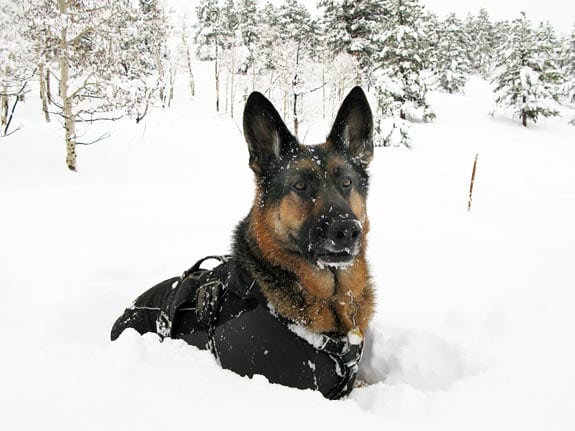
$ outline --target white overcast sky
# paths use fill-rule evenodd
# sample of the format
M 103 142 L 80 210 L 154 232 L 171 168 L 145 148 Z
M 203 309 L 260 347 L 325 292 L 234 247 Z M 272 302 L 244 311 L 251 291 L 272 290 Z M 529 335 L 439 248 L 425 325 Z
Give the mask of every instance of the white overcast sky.
M 452 12 L 463 18 L 470 12 L 476 13 L 482 6 L 488 11 L 492 20 L 515 19 L 523 9 L 533 22 L 548 21 L 559 31 L 563 33 L 570 33 L 575 23 L 575 0 L 541 0 L 537 1 L 531 0 L 419 0 L 430 10 L 442 16 Z M 182 11 L 187 10 L 192 13 L 200 0 L 167 0 L 177 10 Z M 312 11 L 316 9 L 317 0 L 298 0 Z M 281 4 L 284 0 L 270 0 L 276 5 Z M 262 5 L 267 0 L 259 0 Z

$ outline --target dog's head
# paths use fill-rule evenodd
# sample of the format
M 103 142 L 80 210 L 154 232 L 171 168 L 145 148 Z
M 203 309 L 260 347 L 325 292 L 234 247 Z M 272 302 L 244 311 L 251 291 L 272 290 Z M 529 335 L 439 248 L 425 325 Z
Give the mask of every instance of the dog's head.
M 277 265 L 303 261 L 317 267 L 343 267 L 351 264 L 362 250 L 368 228 L 366 201 L 368 186 L 367 167 L 373 156 L 373 143 L 372 139 L 373 121 L 369 104 L 362 89 L 356 86 L 344 100 L 325 143 L 312 146 L 301 145 L 290 132 L 269 100 L 260 93 L 255 92 L 250 95 L 245 106 L 243 125 L 250 156 L 250 166 L 256 175 L 257 191 L 252 213 L 253 233 L 266 257 L 275 260 Z

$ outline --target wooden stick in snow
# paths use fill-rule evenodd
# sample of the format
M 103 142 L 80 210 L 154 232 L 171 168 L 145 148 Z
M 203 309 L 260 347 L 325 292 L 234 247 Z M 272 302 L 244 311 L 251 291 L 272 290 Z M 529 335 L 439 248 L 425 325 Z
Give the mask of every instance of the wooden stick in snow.
M 472 201 L 472 196 L 474 183 L 476 171 L 476 169 L 479 153 L 476 153 L 476 155 L 474 161 L 472 172 L 470 183 L 469 193 L 468 206 L 468 211 L 469 213 L 471 207 Z

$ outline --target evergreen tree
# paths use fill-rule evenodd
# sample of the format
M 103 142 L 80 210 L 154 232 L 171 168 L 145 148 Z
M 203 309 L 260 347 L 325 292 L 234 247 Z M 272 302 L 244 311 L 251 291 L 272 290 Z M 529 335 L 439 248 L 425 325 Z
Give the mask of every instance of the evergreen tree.
M 275 69 L 275 65 L 273 61 L 273 57 L 276 50 L 276 44 L 279 39 L 280 41 L 279 14 L 279 10 L 272 3 L 268 1 L 263 8 L 258 11 L 257 20 L 258 22 L 259 32 L 256 44 L 256 49 L 258 54 L 255 60 L 258 69 L 262 70 L 264 69 L 273 70 Z
M 445 21 L 441 22 L 438 34 L 438 41 L 436 49 L 436 58 L 435 73 L 439 87 L 449 93 L 461 92 L 466 84 L 470 70 L 470 63 L 466 49 L 469 44 L 467 33 L 464 31 L 462 22 L 453 14 L 450 14 Z
M 217 0 L 202 0 L 196 8 L 196 14 L 197 18 L 195 40 L 197 48 L 197 54 L 200 60 L 210 60 L 214 61 L 214 69 L 216 96 L 216 110 L 220 112 L 220 78 L 221 70 L 220 63 L 225 49 L 228 49 L 232 40 L 233 34 L 230 34 L 230 27 L 234 26 L 229 21 L 229 16 L 225 15 Z
M 425 35 L 425 37 L 421 42 L 422 69 L 427 69 L 432 70 L 436 67 L 438 60 L 437 53 L 438 55 L 438 46 L 440 39 L 440 33 L 442 29 L 441 22 L 437 15 L 426 10 L 422 17 L 421 24 L 421 33 Z
M 550 93 L 554 99 L 558 99 L 561 93 L 560 88 L 565 81 L 565 77 L 560 67 L 561 47 L 554 28 L 549 22 L 541 23 L 536 31 L 535 35 L 537 54 L 537 58 L 541 66 L 540 76 L 540 80 Z
M 498 69 L 494 80 L 497 105 L 511 107 L 519 117 L 523 126 L 527 127 L 528 121 L 536 122 L 540 116 L 546 117 L 559 115 L 558 111 L 554 108 L 552 102 L 558 98 L 559 91 L 560 75 L 554 60 L 554 54 L 549 29 L 542 27 L 536 32 L 523 11 L 520 18 L 515 19 L 511 24 L 510 33 L 507 40 L 501 47 L 498 53 L 497 65 Z
M 285 0 L 279 11 L 277 25 L 281 31 L 281 38 L 275 42 L 275 52 L 273 56 L 279 75 L 279 82 L 284 94 L 284 116 L 289 106 L 293 122 L 293 132 L 297 137 L 299 130 L 302 99 L 306 92 L 305 87 L 305 78 L 308 74 L 303 68 L 310 65 L 315 53 L 316 30 L 308 10 L 296 0 Z
M 435 117 L 426 100 L 427 88 L 423 75 L 424 63 L 427 56 L 426 35 L 423 30 L 423 6 L 416 0 L 386 0 L 385 5 L 388 16 L 386 29 L 380 39 L 382 50 L 375 55 L 379 67 L 384 76 L 377 85 L 382 88 L 379 94 L 388 94 L 393 100 L 394 111 L 398 112 L 400 119 L 405 119 L 416 114 L 416 111 L 422 111 L 422 116 L 425 121 L 431 120 Z
M 491 72 L 493 66 L 496 44 L 496 38 L 494 32 L 494 25 L 491 23 L 488 12 L 482 7 L 477 16 L 469 15 L 466 20 L 465 25 L 465 32 L 467 35 L 467 52 L 471 62 L 471 67 L 483 77 L 487 77 Z
M 256 54 L 256 50 L 258 34 L 257 9 L 257 4 L 256 0 L 239 0 L 238 5 L 238 22 L 243 45 L 247 48 L 248 54 L 243 70 L 245 72 L 251 67 L 254 62 L 254 58 Z
M 564 74 L 566 83 L 565 84 L 565 90 L 564 92 L 569 103 L 575 103 L 575 24 L 573 30 L 570 36 L 566 39 L 565 44 L 563 67 Z
M 380 0 L 320 0 L 319 5 L 323 10 L 324 27 L 327 37 L 326 43 L 334 56 L 344 51 L 351 55 L 356 59 L 359 69 L 357 80 L 360 84 L 362 79 L 369 79 L 369 75 L 375 69 L 374 58 L 382 47 L 378 36 L 382 30 L 387 18 L 385 3 Z
M 502 21 L 496 21 L 493 25 L 493 57 L 490 77 L 494 73 L 494 69 L 497 67 L 498 57 L 503 45 L 508 39 L 511 31 L 511 22 L 506 20 Z
M 118 0 L 117 4 L 122 5 L 123 13 L 114 16 L 115 26 L 120 34 L 113 41 L 117 58 L 117 71 L 119 78 L 119 84 L 115 91 L 115 98 L 123 100 L 124 106 L 129 115 L 133 115 L 137 122 L 142 121 L 154 99 L 159 101 L 164 106 L 169 103 L 171 91 L 171 81 L 170 76 L 173 72 L 168 52 L 168 36 L 169 32 L 168 23 L 162 0 L 140 0 L 135 3 L 128 0 Z
M 226 97 L 225 110 L 233 117 L 234 111 L 236 88 L 236 76 L 238 72 L 245 68 L 244 64 L 246 59 L 242 57 L 244 53 L 240 28 L 240 18 L 234 0 L 226 0 L 222 9 L 222 24 L 224 31 L 222 62 L 226 67 L 227 71 L 226 76 Z
M 200 60 L 218 60 L 221 50 L 226 47 L 229 36 L 226 30 L 225 19 L 219 4 L 218 0 L 201 0 L 196 9 L 196 14 L 197 20 L 194 40 L 197 48 L 197 55 Z

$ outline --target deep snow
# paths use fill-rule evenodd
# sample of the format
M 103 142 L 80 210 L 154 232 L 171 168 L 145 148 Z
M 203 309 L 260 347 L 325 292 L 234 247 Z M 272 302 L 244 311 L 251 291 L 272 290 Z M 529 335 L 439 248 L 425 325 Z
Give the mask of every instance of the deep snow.
M 492 97 L 487 83 L 473 78 L 464 95 L 433 94 L 430 101 L 438 117 L 435 123 L 413 125 L 414 149 L 378 148 L 371 168 L 369 257 L 378 291 L 378 307 L 361 373 L 367 384 L 355 390 L 348 399 L 336 402 L 323 399 L 320 394 L 268 384 L 264 378 L 245 379 L 218 367 L 210 354 L 176 341 L 159 342 L 155 336 L 126 333 L 115 343 L 108 342 L 111 324 L 134 297 L 158 281 L 180 273 L 203 255 L 228 252 L 232 228 L 248 211 L 253 195 L 253 182 L 240 130 L 230 117 L 212 112 L 208 65 L 197 65 L 200 95 L 190 104 L 184 85 L 170 110 L 152 112 L 140 126 L 127 121 L 97 126 L 111 129 L 111 139 L 79 150 L 79 174 L 66 172 L 61 131 L 56 121 L 44 125 L 35 95 L 20 105 L 16 124 L 23 123 L 22 131 L 0 141 L 0 287 L 2 296 L 0 366 L 0 430 L 69 429 L 166 429 L 205 426 L 258 429 L 318 426 L 334 429 L 368 426 L 392 429 L 534 429 L 572 430 L 575 426 L 574 407 L 575 250 L 575 127 L 567 125 L 569 117 L 550 119 L 526 129 L 500 112 L 490 119 Z M 474 154 L 480 153 L 472 209 L 467 213 L 467 195 Z M 306 142 L 327 133 L 324 123 L 313 125 Z

